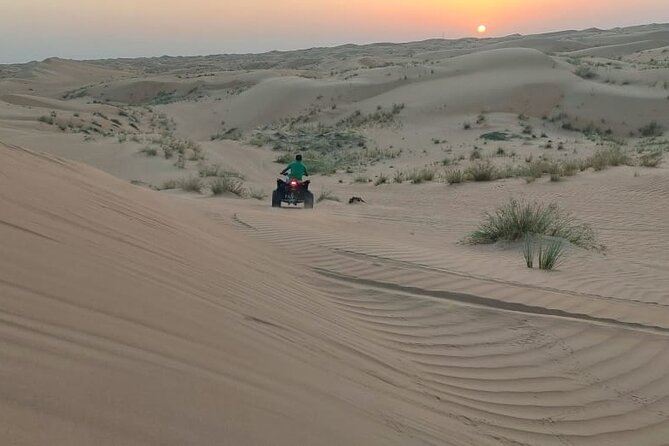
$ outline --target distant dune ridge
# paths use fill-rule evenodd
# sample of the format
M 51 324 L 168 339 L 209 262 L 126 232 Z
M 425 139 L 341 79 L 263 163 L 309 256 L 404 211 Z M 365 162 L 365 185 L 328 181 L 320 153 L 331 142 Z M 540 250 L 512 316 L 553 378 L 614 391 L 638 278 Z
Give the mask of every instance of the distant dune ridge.
M 0 67 L 0 444 L 13 445 L 510 445 L 665 445 L 669 436 L 669 162 L 669 25 L 658 24 L 610 30 L 566 31 L 533 36 L 357 45 L 261 54 L 76 61 L 57 59 Z M 482 220 L 511 199 L 557 206 L 594 233 L 593 246 L 583 247 L 564 241 L 562 262 L 551 273 L 526 267 L 522 239 L 474 247 L 467 240 Z M 270 208 L 269 197 L 279 171 L 299 152 L 304 154 L 318 202 L 314 211 Z

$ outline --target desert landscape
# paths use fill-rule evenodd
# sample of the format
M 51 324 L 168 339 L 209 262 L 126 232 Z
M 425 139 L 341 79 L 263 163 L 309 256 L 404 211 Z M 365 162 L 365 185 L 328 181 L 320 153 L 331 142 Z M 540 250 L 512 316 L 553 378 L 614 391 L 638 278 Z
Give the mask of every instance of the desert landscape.
M 669 24 L 486 38 L 438 39 L 402 44 L 351 45 L 259 54 L 91 60 L 52 59 L 0 67 L 0 441 L 4 445 L 554 445 L 661 446 L 669 443 Z M 303 154 L 317 202 L 314 209 L 269 206 L 279 172 L 299 153 Z

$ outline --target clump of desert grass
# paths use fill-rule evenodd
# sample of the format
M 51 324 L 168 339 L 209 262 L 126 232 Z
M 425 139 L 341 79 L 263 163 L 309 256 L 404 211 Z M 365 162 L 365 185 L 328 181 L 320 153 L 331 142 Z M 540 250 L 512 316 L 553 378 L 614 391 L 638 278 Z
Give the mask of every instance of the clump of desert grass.
M 225 193 L 230 193 L 238 196 L 243 197 L 245 193 L 242 180 L 236 177 L 230 176 L 218 176 L 209 181 L 208 185 L 212 195 L 217 196 L 221 195 Z
M 445 174 L 445 179 L 448 184 L 459 184 L 465 182 L 467 178 L 467 174 L 460 169 L 454 168 L 446 171 Z
M 426 182 L 430 182 L 434 180 L 436 173 L 436 169 L 429 167 L 424 167 L 426 168 L 416 169 L 412 171 L 404 173 L 405 179 L 410 181 L 413 184 L 420 184 Z
M 658 167 L 661 163 L 663 158 L 663 153 L 661 150 L 657 150 L 649 153 L 642 154 L 639 159 L 639 165 L 643 167 L 647 167 L 652 168 Z
M 374 185 L 377 186 L 388 183 L 389 179 L 388 176 L 381 172 L 374 182 Z
M 654 121 L 644 126 L 639 129 L 639 133 L 644 137 L 658 137 L 663 135 L 664 131 L 663 127 L 659 124 Z
M 181 155 L 190 161 L 195 161 L 204 159 L 204 152 L 199 144 L 189 139 L 184 139 L 184 140 L 170 136 L 164 136 L 156 142 L 160 144 L 165 159 L 170 159 L 176 155 Z
M 566 244 L 563 239 L 557 238 L 537 237 L 529 235 L 525 237 L 523 245 L 523 257 L 528 268 L 533 268 L 535 257 L 537 258 L 539 269 L 550 271 L 553 270 L 563 262 L 566 254 Z
M 492 181 L 497 178 L 497 168 L 488 160 L 478 160 L 473 163 L 470 166 L 467 170 L 467 174 L 472 180 L 477 182 Z
M 319 203 L 325 201 L 332 201 L 339 202 L 341 201 L 339 197 L 335 195 L 333 191 L 328 189 L 322 188 L 317 198 L 317 202 Z
M 507 203 L 501 206 L 493 213 L 486 213 L 484 220 L 477 229 L 468 236 L 467 241 L 472 244 L 491 244 L 500 241 L 518 241 L 529 235 L 545 236 L 563 239 L 575 245 L 588 249 L 594 249 L 598 248 L 593 231 L 589 225 L 577 222 L 571 213 L 562 210 L 555 202 L 548 205 L 534 201 L 530 202 L 512 199 Z
M 619 145 L 597 150 L 592 156 L 584 160 L 581 166 L 581 171 L 591 167 L 596 171 L 600 171 L 612 166 L 630 165 L 630 157 Z
M 177 179 L 168 180 L 162 183 L 162 185 L 158 187 L 158 190 L 181 189 L 188 192 L 195 192 L 200 193 L 200 192 L 204 186 L 202 180 L 198 177 L 192 176 L 187 178 Z
M 260 189 L 255 189 L 251 188 L 248 193 L 249 197 L 257 200 L 261 201 L 268 197 L 268 195 L 264 190 Z
M 232 177 L 240 179 L 238 180 L 243 180 L 245 179 L 243 175 L 233 170 L 229 170 L 224 168 L 219 164 L 215 163 L 211 164 L 201 163 L 198 166 L 198 172 L 199 176 L 203 178 L 220 177 Z
M 245 195 L 246 191 L 243 186 L 243 182 L 240 178 L 233 176 L 221 176 L 210 178 L 207 182 L 198 176 L 191 176 L 186 178 L 166 180 L 156 189 L 161 190 L 180 189 L 187 192 L 201 193 L 203 189 L 209 189 L 214 196 L 221 195 L 225 193 L 231 193 L 241 197 Z
M 158 155 L 158 149 L 154 147 L 148 146 L 145 147 L 139 150 L 139 153 L 141 153 L 149 157 L 154 157 Z

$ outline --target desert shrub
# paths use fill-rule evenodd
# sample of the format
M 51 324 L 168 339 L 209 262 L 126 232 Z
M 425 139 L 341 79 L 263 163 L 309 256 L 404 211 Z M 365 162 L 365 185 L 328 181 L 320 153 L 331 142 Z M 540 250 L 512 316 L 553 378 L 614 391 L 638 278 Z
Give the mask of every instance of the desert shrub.
M 185 169 L 186 165 L 186 161 L 184 156 L 181 154 L 179 154 L 176 162 L 174 163 L 175 167 L 179 168 L 180 169 Z
M 469 158 L 471 161 L 478 160 L 482 159 L 481 151 L 477 148 L 474 148 L 471 153 Z
M 201 163 L 198 167 L 198 172 L 199 176 L 204 178 L 209 177 L 214 177 L 219 176 L 222 170 L 221 164 L 207 164 Z
M 173 179 L 165 181 L 158 187 L 158 190 L 163 190 L 176 189 L 180 187 L 179 184 L 179 180 L 176 180 Z
M 451 169 L 445 172 L 445 178 L 449 185 L 450 184 L 456 184 L 463 183 L 466 178 L 466 173 L 459 169 Z
M 506 165 L 501 168 L 497 168 L 496 175 L 497 179 L 503 179 L 516 177 L 521 175 L 524 170 L 516 167 L 512 165 Z
M 639 164 L 644 167 L 658 167 L 662 161 L 663 157 L 663 152 L 658 150 L 653 152 L 641 155 L 639 160 Z
M 428 182 L 433 181 L 436 173 L 434 168 L 427 168 L 416 169 L 406 174 L 407 179 L 411 181 L 414 184 L 420 184 L 424 182 Z
M 549 166 L 548 172 L 550 176 L 550 181 L 553 182 L 557 182 L 561 180 L 563 176 L 563 171 L 562 166 L 556 163 L 551 163 Z
M 501 240 L 512 241 L 523 239 L 526 235 L 542 235 L 561 238 L 584 248 L 597 248 L 593 230 L 586 224 L 578 223 L 571 214 L 562 210 L 554 203 L 547 205 L 536 202 L 528 202 L 512 199 L 507 203 L 500 207 L 492 214 L 486 213 L 483 223 L 473 232 L 468 236 L 468 241 L 473 244 L 490 244 Z
M 253 188 L 249 190 L 249 196 L 254 199 L 259 200 L 264 200 L 268 195 L 264 190 L 260 189 L 253 189 Z
M 575 71 L 575 74 L 580 77 L 584 79 L 593 79 L 597 77 L 597 73 L 588 65 L 579 65 Z
M 567 160 L 562 162 L 562 172 L 564 176 L 574 176 L 580 170 L 581 162 L 580 160 Z
M 308 170 L 310 174 L 314 174 L 331 175 L 336 173 L 338 161 L 332 157 L 326 156 L 319 156 L 309 152 L 304 154 L 304 163 L 308 166 Z
M 340 199 L 334 193 L 334 192 L 328 189 L 322 188 L 317 198 L 317 202 L 327 201 L 331 201 L 340 202 Z
M 354 178 L 354 182 L 357 183 L 367 183 L 369 182 L 369 178 L 366 176 L 363 175 L 359 175 Z
M 488 160 L 484 161 L 476 161 L 467 169 L 467 173 L 473 181 L 481 182 L 486 181 L 492 181 L 496 179 L 496 174 L 497 168 Z
M 400 171 L 395 171 L 393 178 L 393 182 L 396 183 L 400 184 L 404 182 L 405 178 L 404 173 Z
M 145 148 L 140 149 L 139 153 L 141 153 L 145 155 L 150 157 L 154 157 L 157 156 L 158 151 L 156 148 L 149 146 L 143 147 Z
M 202 182 L 199 177 L 192 176 L 181 180 L 178 183 L 178 187 L 185 191 L 190 192 L 200 192 L 203 187 Z
M 375 186 L 378 186 L 382 184 L 386 184 L 388 182 L 388 178 L 385 174 L 381 173 L 374 182 Z
M 245 191 L 242 180 L 238 178 L 230 176 L 220 176 L 213 179 L 209 182 L 209 186 L 212 194 L 216 196 L 221 195 L 224 193 L 231 193 L 238 196 L 243 196 Z
M 285 153 L 277 156 L 275 160 L 276 163 L 283 164 L 287 164 L 293 161 L 295 156 L 289 153 Z
M 653 137 L 662 136 L 664 132 L 662 126 L 657 123 L 658 122 L 653 121 L 647 125 L 640 128 L 639 131 L 640 134 L 645 137 Z
M 628 155 L 618 146 L 614 146 L 607 148 L 598 150 L 590 157 L 584 161 L 583 168 L 592 167 L 594 170 L 599 171 L 603 170 L 610 166 L 618 166 L 626 164 L 629 164 L 630 160 Z
M 507 141 L 511 139 L 512 137 L 510 134 L 505 132 L 495 131 L 496 132 L 491 132 L 483 134 L 482 134 L 480 138 L 485 140 L 500 141 Z

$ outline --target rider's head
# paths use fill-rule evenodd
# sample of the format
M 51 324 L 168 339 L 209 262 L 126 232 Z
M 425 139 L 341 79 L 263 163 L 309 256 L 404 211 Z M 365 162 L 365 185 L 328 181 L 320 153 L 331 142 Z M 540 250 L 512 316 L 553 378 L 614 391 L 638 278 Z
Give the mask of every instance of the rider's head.
M 295 161 L 302 161 L 302 156 L 301 154 L 297 154 L 295 159 L 297 160 Z

